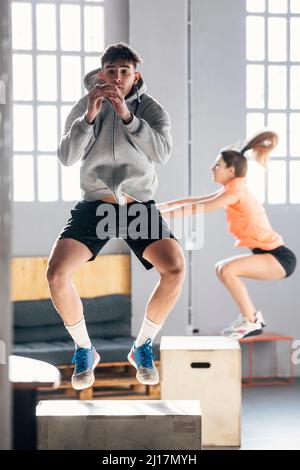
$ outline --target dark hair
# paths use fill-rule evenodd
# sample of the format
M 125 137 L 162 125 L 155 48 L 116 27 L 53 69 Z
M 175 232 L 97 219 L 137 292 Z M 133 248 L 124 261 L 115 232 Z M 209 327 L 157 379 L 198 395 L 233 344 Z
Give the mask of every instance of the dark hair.
M 235 176 L 238 177 L 242 177 L 246 176 L 247 170 L 248 169 L 247 160 L 243 153 L 233 150 L 223 150 L 222 152 L 221 150 L 221 155 L 226 165 L 226 167 L 233 167 L 235 171 Z
M 246 176 L 248 167 L 247 163 L 247 159 L 244 154 L 244 153 L 252 149 L 253 159 L 266 168 L 269 156 L 271 152 L 278 143 L 278 135 L 272 131 L 266 130 L 264 131 L 260 131 L 252 137 L 244 142 L 244 146 L 240 152 L 228 148 L 221 151 L 221 155 L 227 167 L 234 167 L 236 177 L 242 177 Z
M 119 60 L 124 59 L 132 63 L 135 69 L 138 63 L 143 63 L 142 59 L 137 52 L 132 49 L 127 43 L 120 43 L 114 44 L 107 46 L 103 53 L 101 57 L 101 65 L 103 69 L 105 63 L 112 63 Z

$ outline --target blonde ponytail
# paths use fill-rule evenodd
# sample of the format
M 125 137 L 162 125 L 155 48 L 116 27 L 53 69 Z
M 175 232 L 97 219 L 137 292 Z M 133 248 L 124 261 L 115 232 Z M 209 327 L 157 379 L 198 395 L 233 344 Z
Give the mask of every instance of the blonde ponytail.
M 278 142 L 279 138 L 277 134 L 273 131 L 269 130 L 265 130 L 257 133 L 249 139 L 246 140 L 241 151 L 242 156 L 246 151 L 252 150 L 252 157 L 256 162 L 265 167 L 267 167 L 269 156 L 272 151 L 276 146 Z

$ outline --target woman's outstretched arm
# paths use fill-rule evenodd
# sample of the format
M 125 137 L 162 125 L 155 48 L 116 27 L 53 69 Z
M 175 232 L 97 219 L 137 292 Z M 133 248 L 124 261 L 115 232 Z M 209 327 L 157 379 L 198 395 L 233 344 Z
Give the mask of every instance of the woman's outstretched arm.
M 201 212 L 208 212 L 216 210 L 237 203 L 239 199 L 237 195 L 232 193 L 223 192 L 209 199 L 197 198 L 192 198 L 194 200 L 187 203 L 178 203 L 164 209 L 161 209 L 162 214 L 169 213 L 176 217 L 191 215 Z
M 223 192 L 223 188 L 222 188 L 217 191 L 213 193 L 206 195 L 195 197 L 190 197 L 168 201 L 156 204 L 156 205 L 162 212 L 166 210 L 166 209 L 170 209 L 175 207 L 179 205 L 187 204 L 198 203 L 202 201 L 211 200 L 209 199 L 214 198 L 222 192 Z

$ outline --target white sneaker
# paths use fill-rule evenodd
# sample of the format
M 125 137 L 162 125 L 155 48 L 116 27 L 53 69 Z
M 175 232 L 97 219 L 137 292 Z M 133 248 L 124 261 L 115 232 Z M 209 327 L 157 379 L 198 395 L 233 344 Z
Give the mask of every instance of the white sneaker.
M 251 322 L 245 319 L 239 322 L 241 323 L 236 323 L 235 326 L 230 329 L 227 329 L 227 333 L 223 335 L 230 338 L 239 339 L 237 340 L 251 336 L 255 336 L 260 334 L 263 332 L 263 328 L 261 323 L 257 320 L 255 322 Z
M 221 331 L 221 335 L 226 336 L 230 335 L 233 331 L 234 331 L 235 327 L 240 325 L 247 320 L 246 319 L 242 314 L 239 314 L 238 318 L 232 323 L 230 327 L 226 328 Z
M 267 326 L 266 325 L 266 323 L 264 319 L 261 311 L 257 311 L 256 314 L 256 321 L 257 321 L 262 324 L 260 325 L 263 327 Z

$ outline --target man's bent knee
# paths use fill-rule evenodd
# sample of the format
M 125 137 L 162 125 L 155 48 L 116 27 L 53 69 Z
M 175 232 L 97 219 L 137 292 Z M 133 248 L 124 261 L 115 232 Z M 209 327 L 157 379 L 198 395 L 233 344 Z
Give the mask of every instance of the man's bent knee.
M 51 264 L 49 264 L 46 272 L 46 276 L 48 283 L 48 284 L 53 286 L 62 284 L 70 279 L 70 276 L 68 272 L 67 274 L 67 271 L 60 267 L 56 266 L 51 266 Z
M 183 256 L 178 256 L 173 262 L 168 264 L 160 273 L 164 278 L 169 279 L 176 282 L 181 283 L 184 281 L 186 273 L 185 260 Z

